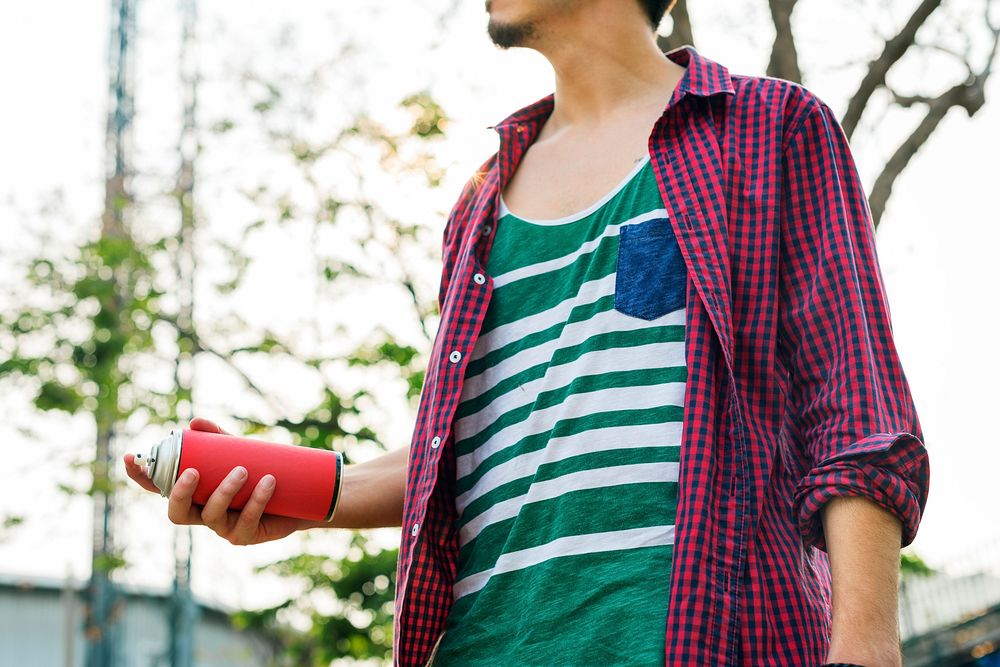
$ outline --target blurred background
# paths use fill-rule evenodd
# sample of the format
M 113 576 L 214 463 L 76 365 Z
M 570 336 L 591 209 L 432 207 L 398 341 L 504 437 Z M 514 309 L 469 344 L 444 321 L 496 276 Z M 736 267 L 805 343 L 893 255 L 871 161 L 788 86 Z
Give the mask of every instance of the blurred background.
M 553 76 L 545 58 L 524 48 L 501 52 L 487 38 L 483 3 L 452 0 L 359 3 L 40 0 L 0 5 L 0 320 L 0 666 L 390 665 L 397 529 L 313 531 L 255 547 L 236 547 L 203 528 L 177 528 L 166 519 L 166 500 L 125 483 L 121 455 L 150 445 L 197 414 L 229 430 L 276 441 L 340 450 L 352 464 L 408 444 L 428 353 L 436 330 L 441 230 L 462 185 L 499 144 L 491 124 L 554 90 Z M 914 395 L 931 459 L 931 489 L 919 534 L 901 554 L 900 626 L 906 665 L 1000 665 L 1000 449 L 994 422 L 998 401 L 997 270 L 1000 127 L 997 0 L 785 0 L 690 3 L 680 0 L 659 30 L 664 51 L 689 43 L 736 74 L 768 75 L 804 83 L 838 113 L 868 188 L 897 346 Z

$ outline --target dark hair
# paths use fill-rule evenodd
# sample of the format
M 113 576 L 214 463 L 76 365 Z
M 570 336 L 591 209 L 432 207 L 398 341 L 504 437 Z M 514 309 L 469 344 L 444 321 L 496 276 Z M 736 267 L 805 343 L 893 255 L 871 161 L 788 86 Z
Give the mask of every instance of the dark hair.
M 657 29 L 665 14 L 671 10 L 676 2 L 676 0 L 638 0 L 649 21 L 654 31 Z

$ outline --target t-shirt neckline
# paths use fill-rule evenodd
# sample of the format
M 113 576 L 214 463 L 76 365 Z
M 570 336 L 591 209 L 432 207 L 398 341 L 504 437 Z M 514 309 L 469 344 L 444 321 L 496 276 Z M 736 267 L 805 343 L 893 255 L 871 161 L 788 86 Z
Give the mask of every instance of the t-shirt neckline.
M 507 215 L 528 223 L 540 225 L 557 225 L 570 223 L 590 215 L 608 202 L 623 189 L 640 171 L 649 161 L 650 157 L 648 153 L 638 161 L 624 178 L 606 194 L 598 200 L 581 211 L 557 218 L 539 219 L 525 218 L 513 213 L 506 205 L 501 192 L 498 218 Z

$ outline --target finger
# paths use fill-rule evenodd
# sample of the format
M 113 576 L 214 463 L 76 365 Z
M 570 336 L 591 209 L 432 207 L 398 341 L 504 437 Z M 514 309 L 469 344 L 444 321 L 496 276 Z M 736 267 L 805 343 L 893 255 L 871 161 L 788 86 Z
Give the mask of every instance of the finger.
M 201 518 L 205 525 L 212 529 L 221 536 L 226 537 L 229 531 L 230 520 L 228 511 L 234 497 L 242 487 L 247 478 L 247 470 L 242 466 L 236 466 L 212 493 L 202 509 Z
M 255 542 L 259 527 L 260 520 L 267 504 L 275 491 L 275 479 L 273 475 L 265 475 L 258 483 L 240 514 L 228 538 L 231 543 L 237 545 L 246 545 Z
M 126 453 L 123 458 L 125 465 L 127 475 L 144 489 L 152 492 L 159 493 L 160 491 L 146 474 L 143 467 L 134 463 L 134 454 L 130 453 Z
M 198 525 L 202 523 L 199 510 L 192 505 L 192 497 L 197 486 L 199 475 L 195 469 L 186 469 L 175 483 L 169 496 L 168 509 L 168 518 L 176 525 Z
M 190 421 L 189 426 L 190 430 L 204 431 L 222 434 L 228 434 L 214 422 L 210 420 L 202 418 L 195 418 Z

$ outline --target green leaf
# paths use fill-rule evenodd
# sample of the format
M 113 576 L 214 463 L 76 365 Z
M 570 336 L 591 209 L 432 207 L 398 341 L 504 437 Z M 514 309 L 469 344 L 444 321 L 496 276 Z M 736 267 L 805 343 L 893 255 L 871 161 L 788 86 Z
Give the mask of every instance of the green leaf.
M 34 401 L 35 406 L 41 410 L 62 410 L 72 414 L 80 410 L 84 398 L 75 388 L 64 385 L 56 381 L 43 382 Z

